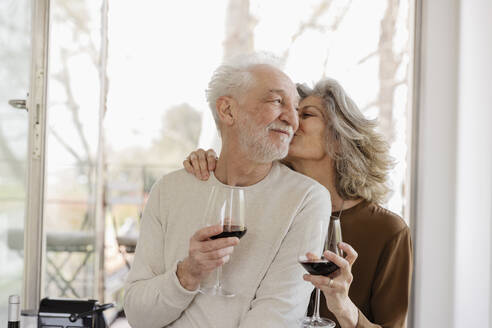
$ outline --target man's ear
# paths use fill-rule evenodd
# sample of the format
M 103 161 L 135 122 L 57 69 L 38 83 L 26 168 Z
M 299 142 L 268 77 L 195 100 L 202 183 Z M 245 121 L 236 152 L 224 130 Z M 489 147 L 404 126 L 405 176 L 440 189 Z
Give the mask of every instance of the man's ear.
M 230 126 L 234 124 L 235 120 L 235 108 L 237 104 L 235 100 L 232 97 L 228 96 L 222 96 L 217 99 L 216 104 L 216 108 L 218 116 L 221 122 L 225 125 Z

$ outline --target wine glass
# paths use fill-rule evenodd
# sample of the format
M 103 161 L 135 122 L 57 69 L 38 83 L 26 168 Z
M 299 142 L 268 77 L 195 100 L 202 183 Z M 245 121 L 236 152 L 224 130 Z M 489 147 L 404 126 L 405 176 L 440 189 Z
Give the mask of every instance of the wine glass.
M 223 225 L 223 231 L 219 234 L 209 238 L 213 240 L 220 238 L 235 237 L 241 238 L 246 234 L 247 230 L 245 223 L 245 212 L 244 191 L 241 189 L 225 186 L 213 186 L 211 190 L 205 212 L 204 220 L 206 226 L 217 225 Z M 230 297 L 235 297 L 234 293 L 225 289 L 221 282 L 222 266 L 216 269 L 215 279 L 211 286 L 207 285 L 207 281 L 203 282 L 199 291 L 204 294 L 217 296 Z
M 304 268 L 309 273 L 313 275 L 320 275 L 327 276 L 337 270 L 338 266 L 332 262 L 327 260 L 323 256 L 323 252 L 329 248 L 331 231 L 329 231 L 330 222 L 327 217 L 326 219 L 314 219 L 304 223 L 304 237 L 299 249 L 298 256 L 298 261 Z M 319 316 L 319 305 L 320 291 L 317 287 L 315 293 L 314 311 L 311 317 L 307 316 L 302 319 L 301 328 L 322 327 L 332 328 L 336 325 L 332 320 L 325 318 Z M 324 233 L 328 230 L 327 234 Z
M 326 248 L 332 252 L 339 256 L 344 257 L 344 253 L 338 246 L 342 241 L 342 232 L 340 220 L 341 214 L 341 210 L 338 216 L 330 216 L 330 221 L 328 229 L 328 233 L 327 244 Z

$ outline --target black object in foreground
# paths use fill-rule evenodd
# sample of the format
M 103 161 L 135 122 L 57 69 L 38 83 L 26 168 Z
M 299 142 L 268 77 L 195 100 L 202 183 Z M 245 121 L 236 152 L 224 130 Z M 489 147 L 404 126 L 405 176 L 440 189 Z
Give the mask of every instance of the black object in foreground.
M 107 328 L 108 325 L 104 316 L 103 312 L 113 306 L 113 304 L 99 304 L 96 300 L 78 299 L 55 299 L 45 298 L 41 300 L 38 315 L 38 327 L 43 328 L 59 327 L 62 328 L 85 328 L 89 327 L 94 328 Z

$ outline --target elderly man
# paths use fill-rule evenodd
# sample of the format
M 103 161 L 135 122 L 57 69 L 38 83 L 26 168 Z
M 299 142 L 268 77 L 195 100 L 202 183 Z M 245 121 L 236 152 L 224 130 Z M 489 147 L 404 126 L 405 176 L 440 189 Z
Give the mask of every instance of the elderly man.
M 302 280 L 303 269 L 297 262 L 299 244 L 302 240 L 304 224 L 329 217 L 331 207 L 329 194 L 320 184 L 273 161 L 286 157 L 291 139 L 298 126 L 297 112 L 298 96 L 295 86 L 287 75 L 273 65 L 266 56 L 250 55 L 241 57 L 220 66 L 214 73 L 207 91 L 207 97 L 222 138 L 222 149 L 214 175 L 207 181 L 201 181 L 181 170 L 166 175 L 153 186 L 142 219 L 140 236 L 132 269 L 129 274 L 124 308 L 131 327 L 201 327 L 225 328 L 240 327 L 297 327 L 306 309 L 312 287 Z M 221 226 L 204 227 L 203 212 L 212 186 L 222 184 L 243 188 L 246 195 L 246 211 L 248 232 L 241 242 L 235 237 L 210 240 L 221 231 Z M 237 295 L 232 298 L 206 295 L 198 292 L 200 285 L 211 272 L 228 261 L 223 277 L 224 284 Z

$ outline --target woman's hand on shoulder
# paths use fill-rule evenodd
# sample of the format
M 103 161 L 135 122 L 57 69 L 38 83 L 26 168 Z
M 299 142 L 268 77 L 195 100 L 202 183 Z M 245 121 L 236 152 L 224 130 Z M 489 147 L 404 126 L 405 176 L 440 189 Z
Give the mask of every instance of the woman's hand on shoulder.
M 311 282 L 314 286 L 318 288 L 324 293 L 328 309 L 336 316 L 342 327 L 355 327 L 358 319 L 358 309 L 350 299 L 348 295 L 351 284 L 353 280 L 353 276 L 351 271 L 353 263 L 356 261 L 358 254 L 348 243 L 339 243 L 339 247 L 347 256 L 341 257 L 330 251 L 325 251 L 324 258 L 335 263 L 340 268 L 329 277 L 308 274 L 304 275 L 304 280 Z
M 183 165 L 186 171 L 194 175 L 199 179 L 204 180 L 208 180 L 210 171 L 214 171 L 216 166 L 217 159 L 217 155 L 213 149 L 210 149 L 206 151 L 202 149 L 198 149 L 198 150 L 191 152 L 189 156 L 183 161 Z

